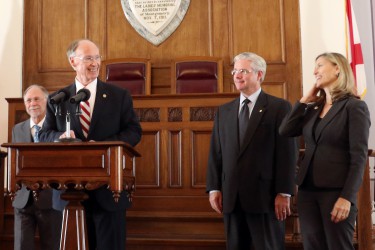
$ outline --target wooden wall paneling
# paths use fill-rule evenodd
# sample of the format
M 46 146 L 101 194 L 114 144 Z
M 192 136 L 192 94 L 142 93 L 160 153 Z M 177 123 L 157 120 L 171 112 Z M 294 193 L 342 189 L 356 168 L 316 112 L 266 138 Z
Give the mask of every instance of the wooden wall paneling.
M 284 82 L 274 82 L 270 83 L 263 83 L 262 86 L 262 90 L 270 94 L 281 98 L 286 99 L 287 97 L 286 83 Z
M 165 64 L 157 63 L 152 64 L 152 74 L 151 72 L 152 86 L 151 93 L 154 94 L 170 94 L 171 92 L 171 85 L 170 62 L 167 63 L 169 64 Z
M 155 130 L 144 130 L 142 133 L 142 137 L 141 142 L 137 145 L 136 150 L 139 152 L 148 152 L 144 154 L 140 158 L 136 159 L 136 174 L 139 178 L 136 179 L 136 184 L 137 188 L 160 188 L 160 155 L 161 151 L 160 144 L 160 137 L 161 131 Z
M 168 149 L 167 160 L 166 164 L 168 165 L 168 187 L 171 188 L 181 188 L 182 186 L 182 132 L 178 130 L 172 130 L 167 132 L 168 134 Z
M 108 1 L 98 0 L 85 0 L 85 17 L 86 15 L 85 22 L 85 29 L 87 30 L 84 37 L 89 38 L 96 42 L 100 49 L 101 53 L 105 51 L 105 47 L 107 43 L 107 27 L 108 23 L 106 19 L 108 14 L 107 10 L 108 6 Z M 72 41 L 67 41 L 65 47 L 65 51 L 69 43 Z M 73 39 L 83 38 L 81 37 L 77 37 Z M 110 7 L 114 4 L 109 4 Z M 114 2 L 120 2 L 119 0 Z
M 7 101 L 9 106 L 8 111 L 8 125 L 9 123 L 8 132 L 8 141 L 6 142 L 11 142 L 12 138 L 12 129 L 14 125 L 20 122 L 27 120 L 29 117 L 25 109 L 24 103 L 22 98 L 6 98 L 6 102 Z
M 39 2 L 39 10 L 41 21 L 40 19 L 38 30 L 40 34 L 38 44 L 40 53 L 38 54 L 39 58 L 39 71 L 45 73 L 43 72 L 66 71 L 67 69 L 67 58 L 65 53 L 67 45 L 73 39 L 87 36 L 87 28 L 86 1 L 82 0 L 78 1 L 74 0 L 44 0 Z M 69 32 L 66 31 L 69 27 Z
M 74 77 L 66 56 L 65 52 L 68 45 L 72 40 L 87 36 L 86 4 L 87 0 L 82 0 L 78 1 L 72 0 L 31 0 L 25 2 L 25 10 L 24 19 L 24 35 L 25 39 L 24 46 L 24 55 L 23 66 L 24 78 L 23 89 L 32 84 L 37 83 L 43 85 L 51 91 L 59 89 L 66 85 L 68 81 L 73 81 Z
M 24 30 L 23 53 L 24 53 L 22 65 L 23 76 L 23 80 L 22 89 L 24 90 L 33 82 L 38 82 L 37 77 L 39 76 L 38 69 L 38 56 L 40 48 L 38 45 L 38 24 L 39 20 L 38 16 L 38 1 L 28 0 L 30 1 L 24 1 Z
M 160 45 L 155 46 L 140 36 L 126 20 L 120 1 L 110 0 L 81 0 L 77 1 L 73 0 L 31 0 L 25 2 L 25 9 L 23 89 L 33 83 L 39 83 L 45 86 L 50 91 L 55 91 L 72 82 L 75 74 L 68 63 L 65 53 L 66 48 L 71 41 L 80 37 L 87 37 L 97 42 L 105 59 L 109 59 L 121 57 L 141 57 L 150 58 L 152 65 L 152 94 L 165 94 L 170 93 L 170 62 L 172 58 L 190 55 L 210 55 L 222 57 L 224 62 L 224 92 L 234 92 L 232 76 L 230 74 L 233 56 L 238 53 L 249 50 L 260 54 L 267 60 L 269 67 L 266 82 L 286 82 L 287 86 L 285 96 L 294 100 L 301 94 L 300 81 L 301 77 L 300 46 L 298 14 L 298 1 L 292 0 L 266 0 L 262 1 L 248 0 L 191 0 L 190 6 L 182 22 L 175 32 Z M 288 72 L 287 78 L 277 78 L 284 73 Z M 279 71 L 271 69 L 275 66 Z
M 267 70 L 265 80 L 262 84 L 262 89 L 268 93 L 272 95 L 274 95 L 281 98 L 288 99 L 288 94 L 293 91 L 295 91 L 295 89 L 291 88 L 292 89 L 288 89 L 288 79 L 292 79 L 295 75 L 287 75 L 286 72 L 286 64 L 277 64 L 279 63 L 273 64 L 272 63 L 267 65 Z M 299 87 L 296 85 L 293 86 L 298 89 Z
M 152 62 L 157 61 L 161 63 L 169 63 L 169 60 L 176 55 L 208 55 L 209 51 L 209 12 L 209 4 L 210 0 L 191 0 L 189 9 L 181 23 L 174 33 L 162 43 L 156 47 L 138 34 L 128 22 L 125 16 L 119 0 L 114 4 L 107 4 L 107 43 L 106 48 L 107 52 L 106 57 L 108 59 L 124 57 L 142 57 L 151 58 Z M 117 39 L 109 39 L 114 37 Z
M 283 4 L 283 0 L 264 1 L 250 0 L 237 0 L 232 3 L 231 23 L 233 31 L 233 41 L 232 39 L 233 56 L 244 51 L 250 51 L 258 54 L 265 58 L 268 63 L 273 62 L 284 62 L 284 52 L 285 48 L 282 47 L 283 43 L 283 36 L 281 27 L 284 25 L 282 17 Z
M 151 57 L 154 58 L 163 58 L 165 63 L 170 63 L 170 59 L 179 56 L 185 56 L 208 55 L 210 46 L 209 41 L 209 0 L 191 0 L 189 8 L 184 18 L 177 29 L 172 33 L 173 34 L 157 47 L 153 45 Z
M 66 55 L 66 48 L 73 40 L 86 37 L 91 39 L 97 43 L 101 47 L 105 40 L 104 31 L 105 23 L 102 9 L 104 9 L 103 1 L 97 0 L 88 1 L 88 0 L 31 0 L 25 2 L 25 9 L 24 20 L 24 35 L 25 39 L 24 46 L 24 55 L 23 66 L 24 78 L 23 89 L 32 84 L 37 83 L 43 85 L 51 92 L 64 87 L 73 81 L 75 75 L 68 62 Z
M 229 46 L 228 48 L 229 40 L 229 22 L 228 24 L 229 17 L 228 2 L 233 0 L 211 0 L 212 18 L 211 16 L 212 22 L 211 26 L 212 28 L 212 43 L 213 51 L 212 56 L 221 57 L 227 65 L 229 61 Z
M 105 58 L 109 59 L 123 57 L 141 57 L 150 58 L 152 63 L 152 93 L 159 94 L 163 94 L 170 93 L 170 79 L 165 77 L 165 70 L 170 71 L 170 60 L 178 56 L 193 55 L 209 55 L 213 53 L 212 28 L 212 0 L 208 0 L 202 1 L 192 0 L 189 8 L 184 19 L 176 31 L 159 46 L 155 46 L 139 35 L 127 21 L 122 10 L 120 3 L 113 4 L 107 6 L 107 23 L 120 23 L 120 25 L 107 25 L 107 39 L 105 49 Z M 168 65 L 165 69 L 164 65 Z
M 161 245 L 165 248 L 188 245 L 193 249 L 200 249 L 203 240 L 214 249 L 218 249 L 224 245 L 222 219 L 211 211 L 205 189 L 205 167 L 208 159 L 205 155 L 208 150 L 209 142 L 212 126 L 212 111 L 205 115 L 198 111 L 209 105 L 216 106 L 212 104 L 212 99 L 220 102 L 226 99 L 207 98 L 207 94 L 197 101 L 185 96 L 176 96 L 167 101 L 165 97 L 143 98 L 134 104 L 137 109 L 148 108 L 156 104 L 160 110 L 160 122 L 142 122 L 143 131 L 158 128 L 162 135 L 162 146 L 166 142 L 166 147 L 160 147 L 166 152 L 160 152 L 161 158 L 166 160 L 161 160 L 161 176 L 166 174 L 167 178 L 161 177 L 161 181 L 160 188 L 148 188 L 138 187 L 134 199 L 133 207 L 128 212 L 128 245 L 132 250 L 132 246 L 139 246 L 139 241 L 146 242 L 154 247 Z M 143 155 L 149 160 L 148 153 L 138 148 Z M 147 168 L 147 165 L 143 165 L 137 162 L 137 167 Z
M 192 178 L 192 161 L 193 163 L 191 147 L 192 147 L 191 135 L 190 135 L 192 128 L 189 123 L 189 120 L 184 119 L 185 127 L 184 125 L 182 139 L 183 137 L 182 154 L 182 159 L 181 157 L 182 165 L 182 188 L 184 194 L 182 195 L 185 197 L 193 196 L 194 197 L 198 197 L 204 195 L 204 192 L 200 192 L 196 193 L 193 191 L 196 191 L 191 188 Z M 187 111 L 186 107 L 185 109 L 184 107 L 184 113 L 186 116 Z M 191 204 L 186 206 L 191 207 Z
M 273 95 L 280 98 L 287 99 L 288 97 L 287 87 L 287 83 L 283 81 L 278 82 L 274 81 L 268 82 L 269 81 L 265 81 L 260 85 L 262 86 L 262 90 L 269 94 Z M 237 92 L 235 87 L 233 83 L 231 84 L 231 88 L 233 92 Z
M 233 60 L 233 56 L 244 51 L 249 51 L 254 52 L 264 57 L 268 64 L 266 77 L 263 86 L 270 93 L 293 101 L 300 97 L 301 89 L 301 64 L 300 49 L 299 22 L 296 22 L 296 17 L 299 17 L 299 6 L 298 1 L 289 0 L 267 1 L 255 1 L 240 0 L 236 1 L 229 1 L 229 45 L 230 51 L 233 50 L 230 60 Z M 224 83 L 230 83 L 230 89 L 234 92 L 235 88 L 232 84 L 233 80 L 231 74 L 224 74 Z M 283 93 L 280 95 L 280 84 L 284 84 Z M 248 19 L 243 19 L 237 17 L 247 15 Z M 229 89 L 225 84 L 224 89 Z M 242 30 L 246 31 L 241 33 Z M 278 87 L 275 89 L 271 88 Z
M 299 13 L 299 1 L 291 0 L 284 0 L 284 6 L 285 30 L 284 30 L 286 38 L 285 40 L 286 56 L 286 67 L 285 69 L 287 94 L 286 98 L 292 103 L 301 98 L 302 94 L 302 68 L 301 55 L 300 22 L 295 20 L 300 20 Z
M 150 43 L 135 31 L 126 18 L 123 10 L 121 5 L 121 1 L 107 0 L 106 3 L 106 35 L 105 33 L 106 44 L 103 53 L 106 59 L 125 58 L 151 58 L 149 51 L 149 47 L 154 46 Z
M 212 128 L 207 130 L 199 129 L 197 130 L 193 129 L 190 134 L 191 148 L 191 188 L 199 188 L 205 191 L 206 185 L 206 174 L 207 166 L 209 151 L 210 143 Z

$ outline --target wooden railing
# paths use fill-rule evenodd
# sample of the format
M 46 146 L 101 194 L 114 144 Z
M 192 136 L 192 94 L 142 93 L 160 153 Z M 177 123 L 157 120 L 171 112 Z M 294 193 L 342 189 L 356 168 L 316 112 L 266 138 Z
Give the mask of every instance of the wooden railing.
M 0 151 L 0 190 L 3 190 L 4 192 L 2 193 L 0 193 L 0 236 L 4 231 L 4 217 L 5 209 L 4 200 L 5 194 L 4 179 L 5 163 L 5 158 L 7 155 L 7 153 L 5 152 Z M 1 243 L 0 245 L 1 246 Z
M 372 205 L 370 187 L 370 168 L 369 161 L 370 157 L 375 157 L 375 152 L 371 148 L 368 152 L 368 157 L 366 165 L 365 172 L 363 179 L 363 182 L 358 195 L 358 211 L 357 220 L 356 237 L 359 250 L 365 250 L 374 249 L 373 244 L 374 246 L 374 240 L 372 234 Z

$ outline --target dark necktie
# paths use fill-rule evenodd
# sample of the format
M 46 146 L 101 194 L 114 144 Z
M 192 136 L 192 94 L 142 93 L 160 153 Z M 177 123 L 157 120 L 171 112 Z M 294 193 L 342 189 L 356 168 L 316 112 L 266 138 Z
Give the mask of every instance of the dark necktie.
M 250 99 L 246 99 L 243 101 L 243 105 L 240 112 L 239 117 L 239 135 L 240 147 L 241 147 L 245 138 L 246 133 L 249 122 L 249 109 L 248 104 L 250 103 Z
M 41 128 L 40 126 L 36 125 L 34 125 L 35 132 L 33 138 L 34 142 L 39 142 L 39 132 Z

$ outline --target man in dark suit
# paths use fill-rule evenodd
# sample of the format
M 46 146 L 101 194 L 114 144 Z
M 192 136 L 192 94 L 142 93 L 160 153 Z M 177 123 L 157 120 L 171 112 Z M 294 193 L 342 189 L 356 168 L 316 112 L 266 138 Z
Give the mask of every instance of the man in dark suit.
M 34 249 L 34 239 L 36 227 L 38 228 L 40 239 L 40 245 L 42 250 L 58 250 L 60 245 L 60 237 L 62 221 L 62 211 L 67 203 L 60 199 L 60 191 L 52 189 L 50 189 L 39 192 L 39 199 L 34 201 L 32 193 L 26 186 L 22 186 L 21 190 L 17 191 L 15 198 L 12 204 L 14 208 L 15 217 L 14 228 L 14 250 L 27 250 Z M 37 85 L 31 85 L 24 91 L 24 101 L 26 112 L 30 115 L 30 119 L 15 125 L 12 131 L 12 142 L 22 142 L 27 143 L 39 141 L 38 134 L 39 130 L 43 125 L 45 119 L 47 98 L 49 93 L 44 87 Z
M 261 87 L 266 71 L 266 63 L 264 59 L 253 53 L 246 52 L 238 55 L 234 58 L 234 67 L 232 74 L 236 88 L 241 92 L 240 97 L 229 103 L 220 106 L 216 114 L 211 140 L 207 172 L 207 190 L 212 208 L 219 213 L 223 213 L 228 250 L 258 249 L 269 250 L 284 249 L 285 218 L 290 214 L 290 197 L 293 193 L 293 179 L 297 153 L 296 140 L 278 135 L 278 128 L 283 118 L 290 109 L 291 105 L 285 100 L 269 95 L 262 91 Z
M 84 39 L 75 41 L 67 48 L 67 56 L 72 67 L 76 72 L 75 82 L 62 90 L 65 93 L 69 96 L 74 96 L 79 91 L 84 88 L 90 91 L 91 94 L 86 108 L 82 108 L 82 113 L 87 113 L 85 120 L 86 125 L 82 124 L 79 116 L 76 115 L 76 105 L 66 101 L 59 104 L 61 113 L 62 114 L 70 113 L 71 129 L 68 136 L 86 141 L 123 141 L 135 146 L 141 139 L 141 128 L 137 117 L 133 109 L 132 99 L 128 91 L 102 82 L 98 78 L 101 59 L 98 46 L 90 40 Z M 104 187 L 92 191 L 88 191 L 89 199 L 84 203 L 88 233 L 89 248 L 101 250 L 113 249 L 120 250 L 125 249 L 125 219 L 126 209 L 131 205 L 126 192 L 122 192 L 118 203 L 115 203 L 111 191 Z M 55 115 L 55 106 L 48 102 L 46 120 L 45 125 L 42 130 L 41 137 L 42 141 L 51 141 L 67 137 L 65 115 Z M 51 98 L 58 93 L 53 93 L 50 98 Z

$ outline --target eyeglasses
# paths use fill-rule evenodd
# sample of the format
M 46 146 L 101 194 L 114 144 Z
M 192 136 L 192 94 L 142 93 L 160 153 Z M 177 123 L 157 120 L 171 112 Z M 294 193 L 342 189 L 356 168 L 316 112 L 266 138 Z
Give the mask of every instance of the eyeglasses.
M 97 62 L 101 61 L 102 57 L 98 55 L 96 56 L 88 56 L 82 57 L 74 56 L 74 57 L 79 59 L 83 61 L 81 62 L 88 63 Z
M 231 71 L 231 75 L 235 76 L 234 75 L 239 73 L 242 74 L 246 75 L 254 71 L 250 71 L 246 69 L 240 69 L 238 70 L 234 69 Z
M 24 100 L 24 103 L 27 104 L 31 104 L 33 102 L 38 102 L 38 103 L 42 101 L 43 98 L 36 97 L 34 98 L 28 98 Z

